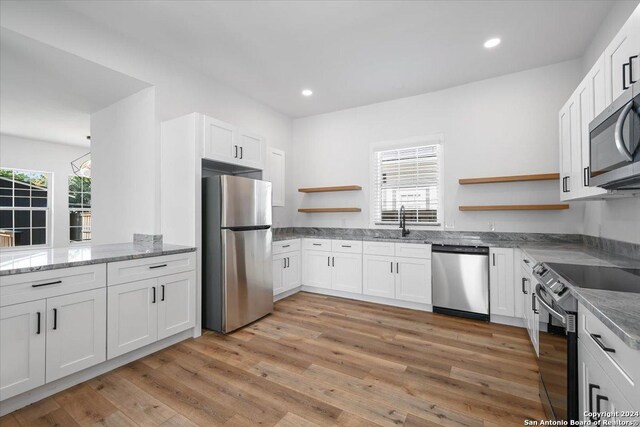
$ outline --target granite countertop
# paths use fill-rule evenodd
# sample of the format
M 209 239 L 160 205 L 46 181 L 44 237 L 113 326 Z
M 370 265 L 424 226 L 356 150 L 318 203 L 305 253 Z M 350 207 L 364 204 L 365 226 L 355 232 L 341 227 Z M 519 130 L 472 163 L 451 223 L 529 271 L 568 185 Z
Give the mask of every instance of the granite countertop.
M 51 248 L 20 250 L 0 250 L 0 276 L 78 266 L 128 260 L 195 251 L 195 247 L 166 244 L 151 245 L 147 244 L 124 243 L 114 244 L 70 247 L 64 248 Z
M 631 348 L 640 350 L 640 293 L 634 293 L 581 288 L 569 284 L 570 292 L 591 312 Z M 531 246 L 523 245 L 522 250 L 536 262 L 548 262 L 634 269 L 640 269 L 640 260 L 634 259 L 597 250 L 587 246 L 578 246 L 561 248 L 543 245 L 537 246 Z M 640 289 L 640 277 L 638 277 L 638 286 Z
M 640 269 L 639 245 L 623 243 L 619 246 L 613 241 L 604 241 L 600 246 L 592 244 L 594 238 L 581 236 L 534 233 L 440 232 L 415 232 L 404 238 L 400 237 L 398 230 L 330 229 L 303 228 L 291 230 L 282 230 L 274 234 L 274 241 L 301 238 L 336 239 L 351 240 L 401 242 L 410 243 L 497 247 L 510 247 L 522 249 L 534 262 L 549 262 L 635 269 Z M 640 293 L 631 293 L 581 288 L 570 286 L 571 291 L 582 304 L 594 314 L 631 348 L 640 350 Z M 631 254 L 626 256 L 620 253 Z

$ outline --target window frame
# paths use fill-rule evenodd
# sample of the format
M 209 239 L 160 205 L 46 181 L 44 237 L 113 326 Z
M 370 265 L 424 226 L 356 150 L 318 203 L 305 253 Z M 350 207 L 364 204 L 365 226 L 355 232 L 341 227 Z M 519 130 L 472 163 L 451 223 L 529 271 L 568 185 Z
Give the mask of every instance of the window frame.
M 398 225 L 377 222 L 375 217 L 376 213 L 377 178 L 376 174 L 376 153 L 380 151 L 414 148 L 423 146 L 438 145 L 437 163 L 438 169 L 438 194 L 437 223 L 428 224 L 424 223 L 407 222 L 407 226 L 428 230 L 444 230 L 444 135 L 440 133 L 428 135 L 418 136 L 397 140 L 382 141 L 370 144 L 369 163 L 369 181 L 370 183 L 369 206 L 370 213 L 369 218 L 369 224 L 371 228 L 386 229 L 393 229 L 398 227 Z
M 38 249 L 52 248 L 53 232 L 53 222 L 52 218 L 54 214 L 53 203 L 53 183 L 54 177 L 52 171 L 34 170 L 26 168 L 20 168 L 5 166 L 0 166 L 1 169 L 12 170 L 15 175 L 15 171 L 37 173 L 45 175 L 47 179 L 47 208 L 19 207 L 14 206 L 10 207 L 0 207 L 0 210 L 9 211 L 26 210 L 30 211 L 37 210 L 45 212 L 45 243 L 35 245 L 33 244 L 8 247 L 0 247 L 0 250 L 5 251 L 24 251 Z M 15 230 L 15 215 L 14 213 L 13 221 Z M 34 226 L 28 229 L 33 230 Z M 43 228 L 41 227 L 35 227 L 36 228 Z
M 69 236 L 69 246 L 90 246 L 93 239 L 81 240 L 71 240 L 69 234 L 72 228 L 70 221 L 70 215 L 72 211 L 78 211 L 85 212 L 87 211 L 92 213 L 92 205 L 88 208 L 83 207 L 77 208 L 72 208 L 69 204 L 69 200 L 71 193 L 69 190 L 69 179 L 79 175 L 71 174 L 67 176 L 66 186 L 67 202 L 66 206 L 67 210 L 67 217 L 69 218 L 69 222 L 67 231 L 67 235 Z M 87 192 L 83 191 L 79 192 L 75 192 L 81 195 L 86 194 L 92 195 L 91 191 Z M 91 177 L 79 177 L 82 178 L 87 178 L 91 180 Z M 93 184 L 91 181 L 91 190 L 93 189 Z M 92 198 L 90 202 L 93 202 Z

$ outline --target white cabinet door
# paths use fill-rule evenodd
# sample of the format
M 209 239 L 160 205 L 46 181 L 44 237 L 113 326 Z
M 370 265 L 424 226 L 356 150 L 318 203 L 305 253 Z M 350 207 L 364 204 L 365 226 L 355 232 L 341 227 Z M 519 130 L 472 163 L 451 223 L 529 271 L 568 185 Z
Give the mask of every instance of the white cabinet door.
M 432 304 L 431 279 L 431 259 L 405 258 L 396 258 L 396 280 L 395 295 L 396 299 L 413 302 L 427 304 Z
M 300 286 L 300 275 L 301 271 L 300 266 L 300 253 L 298 252 L 285 253 L 286 266 L 283 271 L 283 290 L 286 291 L 293 289 Z
M 360 294 L 362 293 L 362 255 L 358 253 L 332 253 L 332 289 L 342 291 Z
M 32 389 L 45 383 L 45 363 L 46 303 L 44 299 L 30 302 L 8 306 L 0 307 L 0 401 Z
M 391 298 L 395 298 L 395 259 L 392 257 L 373 255 L 363 255 L 363 294 L 367 295 Z
M 490 295 L 490 314 L 514 317 L 515 313 L 515 297 L 514 293 L 515 285 L 514 281 L 513 260 L 514 252 L 512 248 L 490 248 L 490 266 L 489 273 Z
M 47 298 L 47 310 L 48 314 L 46 348 L 46 381 L 50 382 L 89 367 L 93 366 L 106 360 L 106 288 Z
M 579 388 L 579 413 L 582 421 L 587 421 L 586 413 L 597 412 L 606 413 L 599 419 L 607 425 L 624 425 L 620 423 L 631 423 L 640 421 L 640 417 L 634 416 L 624 416 L 623 411 L 637 411 L 638 407 L 630 404 L 626 397 L 616 386 L 615 382 L 608 376 L 606 372 L 579 338 L 578 343 L 578 354 L 579 370 L 578 374 Z
M 302 270 L 303 276 L 303 285 L 329 289 L 331 288 L 331 269 L 330 265 L 331 253 L 322 251 L 305 250 L 303 254 L 303 266 Z
M 107 348 L 107 358 L 110 359 L 157 341 L 158 300 L 157 279 L 150 279 L 108 287 Z
M 285 206 L 285 152 L 274 148 L 269 148 L 267 155 L 266 170 L 266 180 L 272 182 L 272 206 Z
M 243 165 L 262 170 L 264 167 L 264 141 L 262 137 L 240 130 L 238 134 L 238 152 L 234 163 Z
M 203 156 L 205 159 L 222 161 L 229 163 L 235 163 L 239 153 L 237 139 L 237 130 L 233 125 L 208 117 L 204 116 L 204 129 Z
M 272 260 L 273 294 L 277 295 L 285 291 L 284 284 L 284 271 L 286 263 L 286 255 L 284 254 L 273 255 Z
M 171 275 L 158 278 L 157 300 L 158 320 L 157 324 L 158 326 L 157 339 L 162 339 L 193 327 L 195 324 L 195 296 L 196 282 L 195 271 Z
M 590 71 L 578 88 L 576 92 L 577 100 L 577 115 L 576 119 L 577 140 L 575 146 L 577 165 L 573 166 L 579 170 L 580 174 L 575 187 L 580 197 L 592 197 L 608 193 L 605 189 L 589 186 L 590 176 L 590 148 L 589 125 L 597 113 L 596 108 L 603 110 L 605 106 L 605 100 L 603 58 L 601 58 Z
M 574 169 L 576 146 L 577 143 L 576 138 L 579 134 L 576 130 L 576 123 L 577 105 L 575 101 L 575 96 L 573 94 L 569 100 L 560 111 L 560 200 L 569 200 L 575 197 L 574 184 L 575 178 L 580 175 Z
M 638 81 L 640 72 L 640 63 L 638 57 L 632 59 L 633 63 L 631 67 L 622 65 L 630 62 L 631 57 L 639 55 L 640 51 L 640 11 L 636 8 L 635 12 L 627 21 L 605 50 L 604 55 L 607 91 L 607 105 L 615 100 L 621 95 L 623 91 L 629 88 L 631 79 L 630 74 L 630 67 L 633 72 L 633 79 Z
M 539 355 L 539 336 L 540 328 L 539 303 L 535 294 L 535 290 L 536 282 L 532 280 L 531 284 L 530 301 L 532 306 L 531 319 L 531 332 L 530 336 L 536 355 Z

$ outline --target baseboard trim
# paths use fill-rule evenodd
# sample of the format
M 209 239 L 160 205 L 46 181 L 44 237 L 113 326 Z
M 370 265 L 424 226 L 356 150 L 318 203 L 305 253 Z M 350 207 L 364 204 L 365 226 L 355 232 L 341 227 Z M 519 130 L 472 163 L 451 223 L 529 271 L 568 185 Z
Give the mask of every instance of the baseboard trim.
M 353 293 L 309 286 L 302 285 L 300 290 L 302 291 L 319 294 L 333 296 L 350 299 L 398 307 L 430 312 L 432 311 L 432 305 L 391 299 L 386 298 Z
M 190 338 L 196 335 L 195 328 L 189 329 L 118 357 L 70 375 L 10 398 L 0 403 L 0 417 L 8 414 L 73 386 L 89 380 L 131 362 Z
M 525 327 L 523 319 L 515 317 L 504 316 L 498 315 L 490 315 L 490 322 L 495 323 L 512 326 L 523 328 Z
M 276 295 L 274 295 L 274 302 L 276 302 L 280 300 L 288 297 L 297 293 L 301 291 L 301 285 L 297 287 L 289 290 Z

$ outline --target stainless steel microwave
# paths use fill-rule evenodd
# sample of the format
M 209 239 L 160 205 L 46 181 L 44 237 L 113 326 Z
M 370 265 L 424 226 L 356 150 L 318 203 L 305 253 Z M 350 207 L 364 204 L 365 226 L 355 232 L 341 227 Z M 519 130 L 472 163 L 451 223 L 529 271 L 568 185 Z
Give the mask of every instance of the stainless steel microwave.
M 634 84 L 591 122 L 589 126 L 590 152 L 590 166 L 584 172 L 590 186 L 597 186 L 602 188 L 619 190 L 640 189 L 640 82 Z

